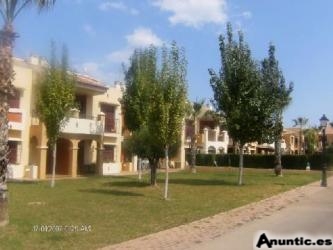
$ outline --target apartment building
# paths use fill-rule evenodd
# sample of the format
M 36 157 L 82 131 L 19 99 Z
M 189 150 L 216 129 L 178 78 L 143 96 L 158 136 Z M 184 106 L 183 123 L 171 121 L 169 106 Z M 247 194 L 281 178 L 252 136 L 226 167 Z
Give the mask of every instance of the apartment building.
M 186 120 L 185 136 L 186 140 L 185 147 L 186 152 L 190 154 L 192 136 L 195 135 L 196 141 L 197 152 L 204 154 L 210 153 L 215 154 L 231 153 L 234 152 L 234 144 L 233 139 L 229 136 L 228 131 L 223 128 L 216 120 L 212 114 L 212 108 L 207 105 L 202 107 L 194 122 L 192 117 L 188 117 Z M 289 153 L 293 154 L 297 153 L 299 133 L 299 129 L 295 128 L 287 129 L 283 131 L 281 142 L 281 147 L 282 153 Z M 250 143 L 246 143 L 244 147 L 244 154 L 273 154 L 275 150 L 274 143 L 264 143 L 260 144 L 257 142 L 252 142 Z
M 286 153 L 289 154 L 299 154 L 300 148 L 302 152 L 303 150 L 303 145 L 300 145 L 300 136 L 302 136 L 302 142 L 304 142 L 304 136 L 300 134 L 300 128 L 287 128 L 283 130 L 282 137 L 286 144 Z
M 203 106 L 196 118 L 194 122 L 192 117 L 186 119 L 185 137 L 186 141 L 185 148 L 188 153 L 190 152 L 191 144 L 191 139 L 195 134 L 196 140 L 196 145 L 198 153 L 214 153 L 212 154 L 218 153 L 222 154 L 228 152 L 229 139 L 228 132 L 222 128 L 213 116 L 211 112 L 211 107 L 207 106 Z
M 57 156 L 56 175 L 75 177 L 79 175 L 94 172 L 105 175 L 121 172 L 121 160 L 122 124 L 120 100 L 122 96 L 122 89 L 119 84 L 109 87 L 88 76 L 78 75 L 75 90 L 75 97 L 79 109 L 73 109 L 71 115 L 66 124 L 62 129 L 57 145 Z M 9 158 L 9 178 L 22 179 L 22 178 L 45 179 L 51 172 L 51 153 L 49 149 L 45 126 L 41 123 L 36 115 L 35 105 L 36 99 L 36 85 L 38 76 L 42 68 L 46 66 L 46 62 L 37 57 L 32 57 L 28 60 L 14 59 L 14 65 L 15 79 L 13 84 L 15 88 L 15 95 L 9 98 L 9 147 L 10 151 Z

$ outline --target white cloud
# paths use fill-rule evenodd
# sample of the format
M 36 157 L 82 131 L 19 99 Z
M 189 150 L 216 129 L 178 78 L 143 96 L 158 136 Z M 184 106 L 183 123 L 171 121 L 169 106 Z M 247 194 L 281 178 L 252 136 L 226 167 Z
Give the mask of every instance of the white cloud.
M 119 63 L 119 62 L 122 63 L 127 61 L 131 55 L 133 50 L 129 48 L 126 48 L 121 50 L 115 51 L 113 52 L 108 55 L 107 54 L 107 59 L 112 62 Z
M 141 27 L 136 29 L 135 29 L 133 33 L 127 36 L 126 37 L 128 44 L 132 47 L 145 47 L 151 45 L 159 46 L 162 45 L 163 42 L 162 41 L 157 35 L 153 33 L 151 29 Z
M 75 65 L 75 70 L 79 73 L 85 75 L 87 75 L 105 83 L 106 84 L 111 84 L 115 82 L 116 81 L 122 81 L 123 79 L 123 75 L 121 70 L 115 69 L 110 66 L 110 65 L 103 63 L 89 61 L 81 64 Z
M 124 2 L 118 1 L 106 1 L 102 3 L 97 7 L 102 11 L 104 11 L 117 10 L 127 12 L 131 14 L 132 15 L 138 15 L 139 13 L 139 11 L 133 8 L 130 8 L 123 3 Z
M 244 18 L 247 19 L 251 19 L 252 17 L 252 13 L 249 11 L 245 11 L 240 15 Z
M 88 34 L 92 36 L 95 36 L 96 34 L 96 33 L 93 27 L 89 24 L 85 24 L 83 27 L 83 30 Z
M 108 2 L 104 2 L 99 5 L 99 9 L 103 11 L 107 11 L 112 9 L 121 10 L 126 10 L 127 8 L 124 3 L 121 2 L 107 1 Z
M 210 23 L 221 24 L 227 22 L 227 5 L 226 0 L 210 0 L 206 1 L 198 0 L 154 0 L 152 4 L 164 11 L 170 12 L 173 14 L 168 18 L 172 25 L 181 24 L 188 26 L 198 28 L 206 24 Z
M 151 29 L 142 27 L 138 27 L 140 28 L 135 29 L 132 33 L 126 36 L 127 43 L 125 47 L 119 50 L 111 52 L 111 53 L 106 56 L 106 57 L 110 62 L 115 63 L 127 63 L 135 48 L 146 47 L 150 46 L 151 45 L 157 46 L 161 46 L 163 43 L 162 39 L 157 36 Z
M 98 71 L 99 67 L 99 64 L 98 64 L 94 62 L 87 62 L 82 64 L 83 71 L 89 73 Z

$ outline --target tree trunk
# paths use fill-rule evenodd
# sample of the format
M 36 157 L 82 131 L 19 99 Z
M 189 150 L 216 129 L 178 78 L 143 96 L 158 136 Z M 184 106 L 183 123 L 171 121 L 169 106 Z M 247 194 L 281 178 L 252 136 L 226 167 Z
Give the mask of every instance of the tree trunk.
M 191 150 L 191 171 L 192 173 L 196 173 L 196 149 L 195 142 L 192 141 Z M 192 139 L 193 141 L 193 138 Z
M 11 25 L 7 23 L 4 27 L 0 32 L 0 226 L 3 226 L 9 223 L 8 206 L 8 193 L 6 181 L 7 181 L 8 150 L 8 123 L 7 116 L 9 108 L 8 101 L 8 96 L 13 93 L 13 88 L 12 81 L 14 77 L 13 71 L 12 60 L 12 53 L 13 43 L 15 38 L 15 34 Z
M 165 149 L 165 175 L 166 173 L 165 182 L 164 199 L 167 200 L 168 198 L 168 192 L 169 176 L 169 163 L 168 146 L 166 146 Z
M 239 174 L 238 185 L 242 185 L 243 183 L 243 147 L 245 146 L 241 145 L 240 144 L 239 150 L 240 148 L 239 159 Z
M 154 186 L 158 185 L 157 184 L 157 161 L 155 158 L 154 160 L 150 160 L 151 163 L 152 161 L 151 168 L 151 179 L 150 184 Z
M 56 156 L 57 148 L 57 144 L 55 143 L 52 147 L 52 170 L 51 185 L 52 189 L 55 185 L 55 181 L 56 167 Z
M 274 169 L 276 176 L 282 176 L 282 169 L 281 152 L 281 140 L 279 139 L 274 142 L 275 150 L 275 164 Z
M 6 173 L 1 173 L 1 177 L 0 194 L 0 227 L 7 225 L 9 222 L 8 203 L 8 192 L 6 183 L 6 179 L 2 179 L 5 178 L 6 178 Z M 6 168 L 7 163 L 4 159 L 0 161 L 1 169 L 1 170 L 5 170 Z
M 142 178 L 142 162 L 141 158 L 138 158 L 138 178 L 141 182 Z

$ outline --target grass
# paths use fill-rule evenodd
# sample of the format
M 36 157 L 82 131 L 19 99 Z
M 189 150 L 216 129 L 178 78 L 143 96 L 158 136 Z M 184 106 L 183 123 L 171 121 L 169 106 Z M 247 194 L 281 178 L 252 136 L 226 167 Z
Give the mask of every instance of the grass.
M 320 179 L 320 172 L 285 171 L 285 177 L 275 177 L 271 171 L 246 169 L 244 177 L 245 186 L 237 186 L 237 170 L 229 168 L 199 168 L 197 174 L 192 174 L 186 171 L 170 174 L 169 201 L 162 200 L 164 175 L 158 174 L 159 187 L 152 187 L 147 184 L 149 176 L 144 176 L 144 180 L 139 182 L 136 176 L 116 177 L 93 177 L 75 180 L 58 180 L 54 189 L 49 188 L 49 182 L 19 183 L 9 183 L 10 197 L 10 224 L 4 228 L 0 228 L 0 249 L 94 249 L 134 238 L 183 224 L 256 201 L 273 195 Z M 34 229 L 46 229 L 41 225 L 48 225 L 51 232 L 35 232 Z M 66 232 L 55 232 L 56 228 L 51 225 L 62 226 L 62 230 L 66 228 Z

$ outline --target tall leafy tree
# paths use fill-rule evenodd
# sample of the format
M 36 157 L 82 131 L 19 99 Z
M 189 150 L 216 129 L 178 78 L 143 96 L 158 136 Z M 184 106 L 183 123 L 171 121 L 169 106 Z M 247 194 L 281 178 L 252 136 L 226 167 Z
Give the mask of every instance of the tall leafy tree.
M 203 106 L 205 101 L 204 100 L 200 100 L 200 101 L 194 101 L 190 108 L 190 116 L 192 123 L 193 128 L 193 132 L 190 139 L 191 161 L 191 169 L 192 173 L 196 173 L 196 162 L 197 142 L 198 128 L 197 119 L 199 114 Z
M 261 64 L 261 71 L 264 88 L 267 93 L 262 97 L 267 97 L 267 107 L 273 108 L 271 109 L 272 114 L 271 119 L 273 127 L 272 125 L 267 132 L 267 140 L 274 142 L 275 148 L 275 155 L 276 159 L 275 172 L 277 175 L 281 175 L 282 171 L 281 157 L 281 139 L 283 128 L 283 111 L 288 105 L 291 101 L 291 94 L 293 90 L 293 83 L 286 84 L 282 71 L 279 67 L 278 61 L 275 56 L 275 46 L 270 43 L 268 53 L 268 57 L 263 60 Z
M 186 73 L 187 64 L 183 50 L 180 50 L 177 46 L 175 42 L 173 42 L 170 49 L 164 47 L 162 53 L 162 67 L 159 73 L 158 81 L 154 89 L 154 98 L 151 104 L 152 108 L 149 114 L 149 118 L 148 127 L 153 139 L 162 150 L 164 148 L 166 171 L 164 199 L 168 199 L 169 159 L 169 153 L 170 147 L 178 144 L 181 138 L 183 124 L 186 111 L 187 92 Z
M 304 135 L 305 151 L 306 154 L 310 155 L 314 153 L 315 153 L 316 149 L 316 144 L 317 146 L 319 138 L 318 135 L 318 129 L 314 128 L 309 128 L 304 131 Z
M 72 74 L 68 73 L 68 68 L 67 51 L 65 48 L 63 51 L 62 59 L 60 63 L 58 63 L 55 57 L 55 49 L 53 46 L 52 51 L 51 66 L 45 70 L 44 74 L 41 78 L 39 85 L 39 90 L 37 104 L 37 110 L 40 120 L 45 124 L 48 141 L 48 145 L 52 151 L 52 172 L 51 187 L 54 187 L 55 183 L 56 159 L 57 142 L 62 128 L 66 123 L 71 110 L 74 106 L 75 94 L 74 96 L 75 76 Z
M 219 36 L 219 44 L 221 56 L 221 68 L 218 74 L 212 69 L 209 70 L 210 76 L 210 84 L 213 90 L 214 96 L 214 101 L 217 111 L 221 111 L 225 119 L 227 128 L 230 135 L 238 144 L 240 149 L 239 168 L 239 173 L 238 184 L 242 186 L 243 180 L 243 155 L 244 145 L 249 142 L 258 141 L 262 141 L 268 128 L 272 126 L 270 119 L 270 109 L 265 101 L 263 88 L 260 76 L 260 71 L 258 65 L 252 57 L 250 49 L 245 41 L 242 33 L 238 32 L 238 40 L 234 40 L 231 24 L 227 23 L 227 37 Z
M 6 177 L 8 161 L 8 124 L 7 115 L 9 107 L 7 101 L 8 96 L 13 92 L 13 87 L 12 82 L 14 78 L 14 75 L 12 63 L 12 58 L 14 42 L 17 35 L 14 30 L 13 23 L 17 16 L 31 5 L 37 6 L 39 10 L 41 10 L 51 6 L 55 3 L 55 0 L 0 0 L 0 15 L 4 24 L 0 32 L 0 225 L 8 223 L 8 216 L 6 207 L 8 202 L 7 193 Z
M 130 65 L 125 71 L 125 89 L 122 100 L 122 105 L 124 116 L 125 126 L 132 132 L 132 136 L 128 142 L 129 147 L 133 153 L 137 154 L 140 158 L 148 158 L 151 166 L 151 185 L 156 185 L 156 171 L 159 157 L 161 153 L 151 139 L 150 133 L 147 129 L 148 116 L 151 109 L 151 103 L 154 96 L 154 87 L 157 82 L 157 50 L 153 45 L 148 48 L 140 49 L 136 49 L 130 59 Z
M 295 119 L 293 119 L 294 125 L 294 127 L 299 127 L 300 131 L 299 132 L 298 149 L 298 154 L 302 154 L 303 138 L 303 128 L 307 125 L 308 121 L 308 119 L 304 117 L 299 117 Z

